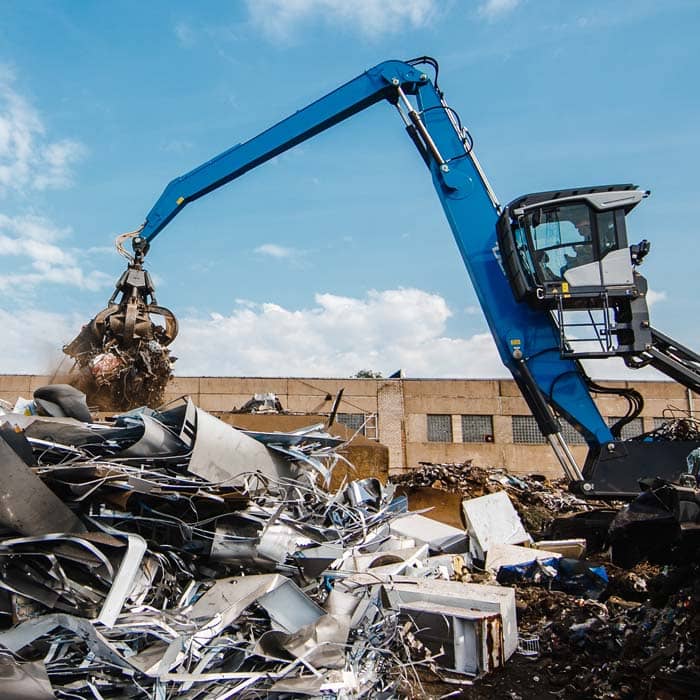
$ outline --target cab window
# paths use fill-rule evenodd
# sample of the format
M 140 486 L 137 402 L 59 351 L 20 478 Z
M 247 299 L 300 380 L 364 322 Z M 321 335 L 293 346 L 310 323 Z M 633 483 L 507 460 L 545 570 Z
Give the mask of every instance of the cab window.
M 546 281 L 561 281 L 567 270 L 592 262 L 594 258 L 593 249 L 591 211 L 588 206 L 581 203 L 531 211 L 526 216 L 526 223 L 532 242 L 534 263 L 539 267 L 541 277 Z
M 518 254 L 521 260 L 522 266 L 528 277 L 534 277 L 535 270 L 530 253 L 529 246 L 525 229 L 521 227 L 516 227 L 514 230 L 514 237 Z
M 615 212 L 611 210 L 596 214 L 598 232 L 600 256 L 601 258 L 610 251 L 618 248 L 617 236 L 615 222 Z

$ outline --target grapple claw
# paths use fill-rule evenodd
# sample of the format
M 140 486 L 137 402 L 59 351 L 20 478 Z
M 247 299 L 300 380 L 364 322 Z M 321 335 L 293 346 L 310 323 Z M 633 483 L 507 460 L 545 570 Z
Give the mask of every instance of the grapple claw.
M 77 337 L 62 349 L 75 360 L 83 379 L 80 384 L 90 400 L 107 409 L 127 409 L 137 405 L 159 405 L 167 382 L 172 374 L 172 359 L 167 348 L 178 335 L 178 324 L 173 312 L 157 304 L 154 287 L 149 274 L 141 265 L 148 245 L 134 241 L 135 256 L 127 255 L 129 262 L 127 269 L 120 277 L 108 305 L 83 327 Z M 124 236 L 117 239 L 117 247 L 123 252 L 122 244 Z M 125 235 L 133 238 L 138 232 Z M 153 319 L 160 318 L 160 324 Z

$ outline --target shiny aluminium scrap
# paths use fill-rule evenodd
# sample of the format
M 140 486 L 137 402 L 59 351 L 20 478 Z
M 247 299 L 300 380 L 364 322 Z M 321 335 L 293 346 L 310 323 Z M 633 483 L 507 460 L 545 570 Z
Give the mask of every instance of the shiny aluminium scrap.
M 316 425 L 289 433 L 250 433 L 225 425 L 189 402 L 163 412 L 140 408 L 106 423 L 87 423 L 69 418 L 3 415 L 0 470 L 10 465 L 22 478 L 6 484 L 7 504 L 22 499 L 41 508 L 41 515 L 24 534 L 16 529 L 19 521 L 10 506 L 0 512 L 0 641 L 0 657 L 7 659 L 6 671 L 22 685 L 51 690 L 58 698 L 163 698 L 176 696 L 198 700 L 237 697 L 389 697 L 422 695 L 405 612 L 399 603 L 378 595 L 367 598 L 365 590 L 345 591 L 340 585 L 348 576 L 347 561 L 379 577 L 387 561 L 404 574 L 437 579 L 445 576 L 445 567 L 431 564 L 427 549 L 392 533 L 391 525 L 406 516 L 393 499 L 393 489 L 371 479 L 352 482 L 331 493 L 326 485 L 343 442 Z M 474 675 L 492 667 L 471 663 L 455 670 Z M 482 618 L 467 611 L 458 616 L 480 626 Z M 53 509 L 38 484 L 56 499 Z M 392 553 L 398 548 L 407 553 L 403 558 Z

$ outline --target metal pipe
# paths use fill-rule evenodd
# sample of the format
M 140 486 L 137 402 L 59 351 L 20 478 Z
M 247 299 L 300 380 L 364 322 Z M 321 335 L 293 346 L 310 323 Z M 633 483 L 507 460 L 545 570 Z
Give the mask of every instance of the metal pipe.
M 412 124 L 411 122 L 404 113 L 399 104 L 398 103 L 394 105 L 396 108 L 400 116 L 406 127 L 410 127 Z

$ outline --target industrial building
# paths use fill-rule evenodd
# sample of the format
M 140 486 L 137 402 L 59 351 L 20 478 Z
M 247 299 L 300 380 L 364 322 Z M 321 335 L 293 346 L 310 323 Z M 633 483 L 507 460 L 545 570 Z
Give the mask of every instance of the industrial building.
M 504 467 L 515 473 L 540 473 L 553 477 L 561 475 L 559 464 L 542 436 L 513 380 L 296 378 L 266 377 L 175 377 L 167 387 L 166 400 L 171 401 L 188 394 L 201 408 L 214 413 L 226 413 L 240 408 L 256 394 L 274 393 L 286 412 L 328 416 L 339 391 L 343 390 L 337 416 L 338 421 L 388 446 L 390 471 L 396 472 L 417 466 L 421 462 L 460 462 L 471 458 L 478 465 Z M 644 396 L 645 404 L 642 415 L 625 428 L 623 438 L 654 430 L 665 417 L 694 414 L 693 394 L 679 384 L 671 382 L 634 382 L 634 387 Z M 13 401 L 18 396 L 30 397 L 36 387 L 57 381 L 56 377 L 32 375 L 0 375 L 0 400 Z M 600 411 L 611 423 L 627 412 L 626 402 L 618 397 L 605 396 L 595 399 Z M 564 422 L 564 434 L 580 464 L 584 461 L 587 449 L 580 435 Z M 607 386 L 628 387 L 627 382 L 606 382 Z

